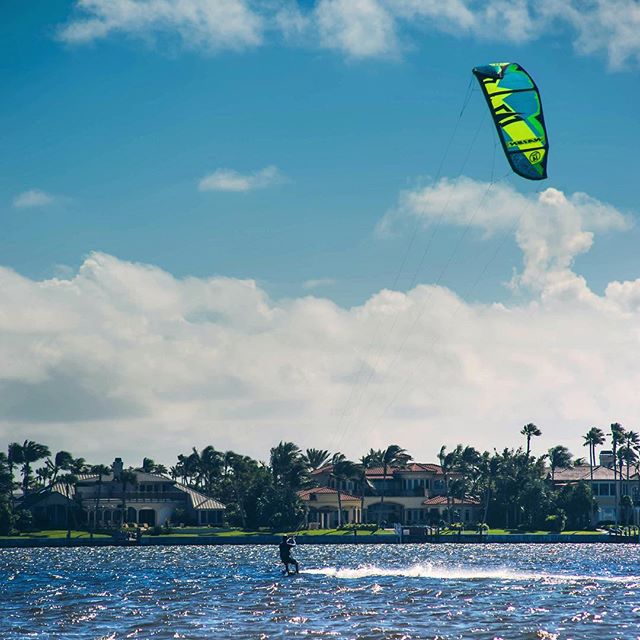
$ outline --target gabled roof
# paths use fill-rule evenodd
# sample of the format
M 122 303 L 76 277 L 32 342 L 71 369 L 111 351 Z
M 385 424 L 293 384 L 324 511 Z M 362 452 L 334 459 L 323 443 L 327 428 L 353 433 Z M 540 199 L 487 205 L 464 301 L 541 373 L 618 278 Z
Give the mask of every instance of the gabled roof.
M 311 500 L 311 495 L 316 494 L 329 495 L 333 495 L 337 497 L 338 491 L 334 489 L 326 487 L 314 487 L 316 488 L 305 489 L 297 492 L 297 494 L 301 500 L 306 501 Z M 340 491 L 340 499 L 346 501 L 360 501 L 360 498 L 354 496 L 343 491 Z
M 20 499 L 22 506 L 27 507 L 33 506 L 50 496 L 54 493 L 58 494 L 59 496 L 68 500 L 73 501 L 75 493 L 73 485 L 65 485 L 61 483 L 56 483 L 50 488 L 41 488 L 23 495 Z
M 226 508 L 222 503 L 215 499 L 207 496 L 191 488 L 176 482 L 175 487 L 187 494 L 190 500 L 192 508 L 196 510 L 223 510 Z

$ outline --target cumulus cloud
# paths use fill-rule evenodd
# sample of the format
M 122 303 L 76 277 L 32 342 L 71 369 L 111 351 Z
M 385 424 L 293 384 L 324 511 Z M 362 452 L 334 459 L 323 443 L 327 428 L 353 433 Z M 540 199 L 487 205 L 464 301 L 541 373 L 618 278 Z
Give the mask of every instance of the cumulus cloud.
M 31 189 L 16 195 L 13 201 L 13 206 L 17 208 L 30 208 L 47 206 L 53 203 L 55 199 L 52 195 L 38 189 Z
M 99 461 L 123 454 L 134 464 L 146 455 L 171 463 L 177 453 L 208 444 L 265 458 L 271 445 L 287 438 L 305 447 L 339 448 L 355 458 L 366 449 L 398 441 L 420 459 L 433 459 L 440 445 L 468 442 L 480 448 L 517 443 L 520 426 L 533 420 L 545 433 L 541 448 L 560 442 L 575 448 L 586 426 L 614 421 L 636 425 L 640 417 L 638 361 L 640 357 L 640 280 L 609 283 L 603 296 L 595 294 L 572 268 L 573 257 L 589 249 L 597 232 L 627 228 L 628 219 L 613 207 L 583 194 L 567 195 L 553 188 L 527 197 L 504 185 L 497 185 L 481 215 L 476 206 L 488 186 L 465 179 L 441 182 L 402 195 L 400 207 L 429 224 L 444 209 L 447 224 L 476 226 L 485 233 L 514 233 L 524 256 L 518 284 L 532 292 L 528 301 L 470 304 L 446 288 L 426 283 L 406 292 L 382 290 L 360 306 L 344 308 L 318 296 L 273 301 L 254 281 L 225 278 L 178 278 L 152 265 L 129 263 L 106 254 L 92 253 L 75 274 L 38 282 L 0 267 L 0 362 L 0 440 L 33 438 Z
M 315 10 L 315 18 L 322 47 L 340 50 L 353 57 L 359 58 L 377 56 L 387 56 L 396 52 L 398 48 L 395 20 L 384 4 L 375 0 L 320 0 Z
M 549 33 L 565 33 L 571 38 L 577 51 L 584 54 L 604 53 L 612 67 L 618 68 L 630 62 L 640 63 L 640 7 L 636 0 L 536 0 L 356 0 L 318 0 L 313 6 L 292 0 L 250 4 L 247 0 L 76 0 L 76 10 L 69 21 L 59 29 L 59 37 L 67 43 L 80 44 L 95 41 L 117 33 L 143 38 L 172 33 L 187 47 L 212 51 L 253 47 L 263 44 L 266 33 L 280 33 L 290 43 L 339 51 L 351 58 L 397 57 L 403 49 L 415 43 L 416 29 L 424 33 L 444 32 L 460 38 L 471 37 L 482 40 L 519 42 L 535 40 Z
M 276 166 L 268 166 L 250 174 L 242 174 L 232 169 L 220 168 L 216 170 L 212 173 L 202 178 L 199 182 L 199 191 L 218 191 L 245 192 L 268 187 L 281 183 L 286 180 Z
M 263 22 L 261 17 L 250 8 L 247 0 L 77 0 L 75 16 L 57 32 L 60 39 L 71 44 L 89 43 L 116 33 L 145 38 L 151 35 L 169 34 L 177 36 L 185 47 L 215 51 L 221 49 L 241 49 L 259 45 L 262 40 Z
M 535 195 L 524 196 L 509 185 L 498 183 L 484 183 L 464 177 L 455 180 L 443 179 L 433 184 L 401 194 L 398 207 L 385 216 L 379 228 L 383 233 L 405 216 L 417 217 L 426 224 L 445 223 L 482 230 L 486 234 L 513 230 L 523 254 L 524 269 L 512 279 L 512 286 L 522 285 L 547 295 L 553 290 L 578 297 L 590 296 L 583 279 L 571 271 L 574 259 L 591 248 L 595 232 L 624 230 L 631 225 L 631 217 L 619 211 L 614 207 L 580 192 L 568 196 L 551 187 Z
M 614 68 L 620 68 L 630 62 L 640 63 L 640 6 L 636 0 L 595 0 L 587 4 L 574 0 L 567 2 L 560 0 L 549 0 L 540 4 L 541 14 L 546 23 L 566 24 L 575 33 L 574 44 L 579 52 L 586 54 L 606 52 L 610 65 Z

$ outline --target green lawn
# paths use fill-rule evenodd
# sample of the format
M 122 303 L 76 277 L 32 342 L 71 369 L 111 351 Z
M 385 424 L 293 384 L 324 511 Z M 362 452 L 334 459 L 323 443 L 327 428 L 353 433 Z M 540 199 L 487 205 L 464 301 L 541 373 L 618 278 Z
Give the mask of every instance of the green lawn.
M 59 539 L 67 537 L 67 529 L 63 530 L 46 530 L 21 534 L 13 536 L 0 536 L 0 539 Z M 90 539 L 90 534 L 85 531 L 71 530 L 71 539 Z M 111 536 L 103 534 L 94 533 L 94 538 L 110 538 Z
M 347 536 L 353 539 L 354 535 L 354 532 L 350 530 L 324 529 L 319 529 L 315 530 L 311 530 L 299 531 L 294 533 L 290 532 L 285 535 L 294 535 L 298 537 L 329 536 Z M 390 529 L 380 529 L 376 531 L 357 531 L 357 537 L 365 537 L 372 534 L 379 535 L 395 535 L 394 531 Z
M 283 535 L 301 537 L 334 536 L 346 536 L 350 538 L 354 537 L 353 531 L 345 530 L 328 529 L 308 530 L 293 532 L 246 531 L 238 530 L 229 530 L 219 531 L 213 528 L 194 528 L 192 527 L 187 530 L 173 529 L 172 533 L 162 533 L 161 536 L 182 537 L 200 536 L 213 537 L 250 537 L 270 535 L 277 536 Z M 374 532 L 364 531 L 358 531 L 357 537 L 365 537 L 373 533 L 377 535 L 394 535 L 394 530 L 379 530 Z
M 499 529 L 491 529 L 487 532 L 490 534 L 503 535 L 550 535 L 552 532 L 542 530 L 530 531 L 522 531 Z M 601 532 L 595 531 L 573 530 L 567 530 L 562 532 L 562 535 L 601 535 Z

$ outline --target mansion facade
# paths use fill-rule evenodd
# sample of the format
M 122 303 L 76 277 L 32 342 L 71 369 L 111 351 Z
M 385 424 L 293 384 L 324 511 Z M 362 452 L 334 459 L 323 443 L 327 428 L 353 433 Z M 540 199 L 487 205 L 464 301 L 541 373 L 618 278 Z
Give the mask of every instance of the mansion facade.
M 355 480 L 336 480 L 332 475 L 332 465 L 326 465 L 314 471 L 311 476 L 319 486 L 297 492 L 307 509 L 308 526 L 322 528 L 335 528 L 338 524 L 338 490 L 342 509 L 341 524 L 366 523 L 398 523 L 408 526 L 425 526 L 443 521 L 461 522 L 472 524 L 482 520 L 483 510 L 478 500 L 470 497 L 463 500 L 451 498 L 447 502 L 445 477 L 440 465 L 423 463 L 410 463 L 403 467 L 388 467 L 386 477 L 382 467 L 366 469 L 366 484 Z
M 121 458 L 116 458 L 110 473 L 102 475 L 94 474 L 80 474 L 75 485 L 56 483 L 51 488 L 28 494 L 23 498 L 23 504 L 32 511 L 36 521 L 46 522 L 53 526 L 67 527 L 69 517 L 76 524 L 87 524 L 98 529 L 117 528 L 126 523 L 152 526 L 161 526 L 169 522 L 176 524 L 182 522 L 192 524 L 222 526 L 225 507 L 222 503 L 163 475 L 136 470 L 131 472 L 134 478 L 128 479 L 125 475 Z

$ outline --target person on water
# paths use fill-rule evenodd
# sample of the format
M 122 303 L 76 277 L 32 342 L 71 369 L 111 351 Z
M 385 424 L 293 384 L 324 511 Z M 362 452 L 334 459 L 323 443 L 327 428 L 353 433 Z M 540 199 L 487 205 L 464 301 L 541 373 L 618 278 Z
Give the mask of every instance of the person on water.
M 291 555 L 291 549 L 296 546 L 295 540 L 292 537 L 290 538 L 283 534 L 281 543 L 279 545 L 279 551 L 281 560 L 285 566 L 285 570 L 287 574 L 290 574 L 289 565 L 293 565 L 295 568 L 295 573 L 299 573 L 299 564 Z

